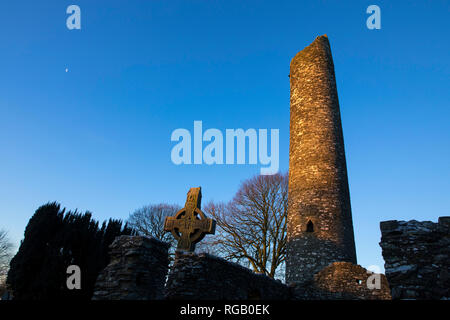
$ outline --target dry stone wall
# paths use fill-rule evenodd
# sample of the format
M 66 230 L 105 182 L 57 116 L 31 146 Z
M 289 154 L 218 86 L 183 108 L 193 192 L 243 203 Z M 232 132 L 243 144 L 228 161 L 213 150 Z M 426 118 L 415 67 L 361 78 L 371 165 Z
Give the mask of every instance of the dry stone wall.
M 250 270 L 239 265 L 208 254 L 198 254 L 178 251 L 176 255 L 176 259 L 173 267 L 170 273 L 166 290 L 166 299 L 173 299 L 217 300 L 250 300 L 252 299 L 285 300 L 290 298 L 289 288 L 279 281 L 273 279 L 261 274 L 256 274 Z
M 335 262 L 320 271 L 309 281 L 288 286 L 279 281 L 261 274 L 257 274 L 242 266 L 205 253 L 198 254 L 182 251 L 177 251 L 174 263 L 168 275 L 168 244 L 152 238 L 137 236 L 119 236 L 110 247 L 111 262 L 101 273 L 96 281 L 93 300 L 154 300 L 158 299 L 177 300 L 249 300 L 254 299 L 273 300 L 312 299 L 316 300 L 345 299 L 390 299 L 389 288 L 385 277 L 380 275 L 381 288 L 371 289 L 367 287 L 368 278 L 373 274 L 360 266 L 347 262 Z

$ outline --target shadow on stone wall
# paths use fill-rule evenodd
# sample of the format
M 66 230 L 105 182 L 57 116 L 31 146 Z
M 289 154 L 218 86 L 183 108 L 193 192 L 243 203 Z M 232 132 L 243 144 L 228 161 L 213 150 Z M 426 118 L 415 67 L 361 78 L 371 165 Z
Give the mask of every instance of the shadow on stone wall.
M 166 290 L 166 298 L 170 300 L 175 299 L 218 300 L 250 300 L 254 299 L 275 300 L 286 300 L 290 298 L 289 288 L 280 281 L 261 274 L 256 274 L 250 270 L 238 264 L 229 262 L 217 257 L 207 254 L 201 254 L 177 252 L 175 262 L 168 279 Z
M 151 238 L 140 236 L 118 236 L 110 246 L 110 262 L 106 268 L 102 271 L 97 279 L 92 300 L 156 300 L 164 298 L 164 285 L 167 273 L 169 261 L 168 258 L 168 250 L 169 246 L 167 243 Z
M 390 299 L 389 290 L 386 279 L 381 275 L 381 290 L 369 290 L 366 285 L 367 279 L 371 274 L 365 269 L 349 262 L 338 262 L 331 264 L 316 274 L 312 281 L 301 284 L 287 286 L 280 281 L 261 274 L 257 274 L 245 267 L 208 254 L 198 254 L 180 251 L 176 253 L 176 258 L 169 274 L 168 244 L 152 238 L 137 236 L 119 236 L 110 247 L 111 262 L 101 273 L 97 280 L 94 292 L 93 300 L 156 300 L 160 299 L 175 300 L 279 300 L 306 299 L 310 300 L 339 299 Z
M 394 220 L 381 222 L 380 227 L 382 236 L 380 244 L 385 262 L 386 276 L 389 282 L 393 299 L 450 299 L 450 217 L 440 217 L 437 224 L 430 221 L 419 222 L 414 220 L 408 221 L 398 221 Z

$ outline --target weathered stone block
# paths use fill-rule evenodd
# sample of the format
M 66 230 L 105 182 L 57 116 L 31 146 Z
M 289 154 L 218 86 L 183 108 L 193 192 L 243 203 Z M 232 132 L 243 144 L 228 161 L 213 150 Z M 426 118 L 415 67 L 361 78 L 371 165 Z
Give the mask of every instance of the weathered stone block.
M 156 239 L 140 236 L 121 236 L 116 238 L 110 246 L 110 263 L 101 273 L 97 279 L 94 291 L 93 300 L 151 300 L 162 299 L 164 296 L 164 286 L 168 268 L 168 251 L 169 245 Z

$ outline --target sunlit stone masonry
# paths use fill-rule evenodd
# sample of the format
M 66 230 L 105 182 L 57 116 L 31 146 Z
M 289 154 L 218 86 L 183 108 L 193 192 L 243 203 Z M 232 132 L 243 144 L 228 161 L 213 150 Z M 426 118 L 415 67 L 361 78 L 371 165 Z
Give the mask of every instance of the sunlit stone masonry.
M 328 37 L 326 35 L 317 37 L 313 43 L 301 51 L 292 59 L 290 67 L 290 137 L 288 215 L 288 238 L 286 268 L 286 283 L 299 283 L 312 280 L 314 274 L 334 262 L 343 261 L 356 263 L 356 257 L 345 153 L 334 67 Z

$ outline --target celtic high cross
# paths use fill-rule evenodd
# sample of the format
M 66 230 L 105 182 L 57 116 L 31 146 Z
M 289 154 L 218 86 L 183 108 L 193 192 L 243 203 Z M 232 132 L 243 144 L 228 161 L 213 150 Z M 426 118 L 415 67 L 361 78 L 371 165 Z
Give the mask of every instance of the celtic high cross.
M 188 193 L 185 207 L 177 212 L 174 217 L 166 217 L 164 225 L 164 231 L 171 232 L 178 242 L 177 249 L 194 252 L 196 243 L 202 240 L 206 234 L 214 234 L 216 222 L 212 219 L 207 218 L 201 210 L 201 187 L 197 188 L 191 188 Z

